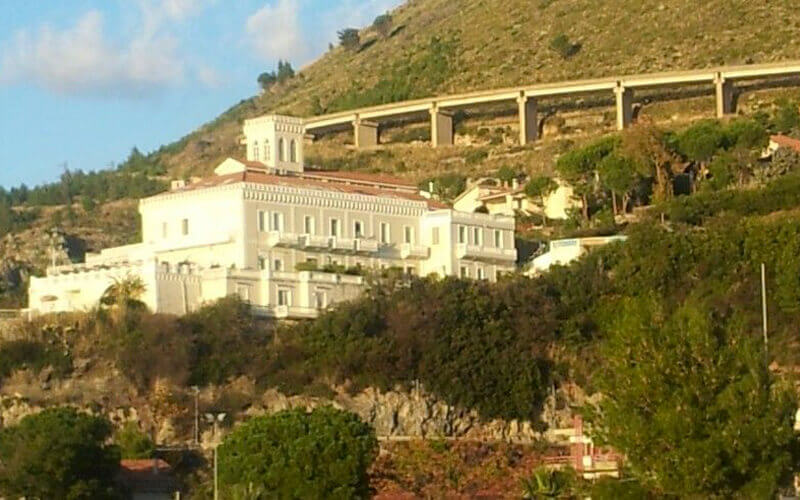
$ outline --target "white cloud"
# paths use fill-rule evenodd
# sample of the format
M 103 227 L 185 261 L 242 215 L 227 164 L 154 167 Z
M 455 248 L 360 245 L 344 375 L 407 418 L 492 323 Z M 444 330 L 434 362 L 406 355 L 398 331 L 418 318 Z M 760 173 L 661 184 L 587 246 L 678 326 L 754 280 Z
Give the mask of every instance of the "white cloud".
M 0 53 L 0 83 L 31 82 L 56 93 L 69 94 L 137 96 L 182 83 L 188 73 L 196 74 L 203 84 L 212 81 L 213 70 L 201 65 L 188 65 L 180 53 L 180 41 L 165 29 L 168 20 L 177 21 L 195 13 L 206 0 L 140 0 L 140 22 L 131 38 L 118 42 L 106 35 L 105 20 L 101 11 L 92 10 L 83 15 L 73 26 L 60 30 L 46 24 L 35 30 L 24 29 L 17 32 Z
M 301 4 L 298 0 L 278 0 L 273 4 L 267 4 L 247 18 L 245 28 L 249 42 L 260 58 L 267 61 L 273 61 L 277 59 L 294 59 L 308 57 L 307 46 L 304 42 L 298 17 Z

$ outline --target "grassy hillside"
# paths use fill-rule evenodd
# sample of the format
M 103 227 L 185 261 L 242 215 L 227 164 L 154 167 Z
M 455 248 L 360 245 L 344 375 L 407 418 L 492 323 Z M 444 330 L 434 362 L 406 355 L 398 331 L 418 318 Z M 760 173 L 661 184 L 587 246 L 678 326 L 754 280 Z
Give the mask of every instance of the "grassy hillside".
M 244 100 L 220 117 L 173 145 L 158 158 L 174 173 L 205 173 L 222 157 L 241 153 L 236 141 L 242 119 L 273 111 L 305 116 L 395 100 L 537 82 L 678 69 L 700 68 L 717 65 L 775 61 L 796 58 L 798 43 L 796 29 L 800 24 L 800 14 L 791 0 L 752 2 L 744 0 L 610 0 L 601 4 L 590 0 L 413 0 L 393 11 L 393 34 L 383 38 L 372 27 L 361 30 L 361 49 L 351 51 L 337 46 L 288 81 L 259 96 Z M 550 46 L 560 35 L 574 54 L 566 58 Z

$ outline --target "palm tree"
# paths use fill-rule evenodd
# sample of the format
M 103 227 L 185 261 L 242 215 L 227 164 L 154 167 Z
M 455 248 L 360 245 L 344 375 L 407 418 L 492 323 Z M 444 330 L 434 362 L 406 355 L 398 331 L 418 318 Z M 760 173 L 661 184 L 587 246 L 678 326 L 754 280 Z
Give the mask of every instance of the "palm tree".
M 100 305 L 110 308 L 116 312 L 117 323 L 125 321 L 130 311 L 138 311 L 146 309 L 146 305 L 141 299 L 146 290 L 146 286 L 140 277 L 128 274 L 123 278 L 114 277 L 113 282 L 106 290 L 103 294 L 100 300 Z

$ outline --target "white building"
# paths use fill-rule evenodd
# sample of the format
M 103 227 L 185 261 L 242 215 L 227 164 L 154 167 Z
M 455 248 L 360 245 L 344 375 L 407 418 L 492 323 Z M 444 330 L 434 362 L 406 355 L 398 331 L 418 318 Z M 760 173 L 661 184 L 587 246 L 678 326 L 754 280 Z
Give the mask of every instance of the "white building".
M 516 181 L 510 186 L 499 186 L 495 179 L 481 179 L 468 185 L 467 189 L 454 200 L 453 205 L 454 209 L 467 212 L 479 211 L 495 215 L 504 215 L 513 216 L 517 214 L 530 215 L 543 215 L 552 220 L 564 220 L 569 218 L 569 210 L 580 207 L 580 203 L 574 198 L 573 188 L 567 183 L 557 180 L 557 188 L 551 193 L 545 196 L 540 204 L 526 195 L 524 187 L 519 186 Z
M 606 245 L 616 241 L 625 241 L 628 236 L 620 235 L 613 236 L 594 237 L 554 240 L 549 243 L 548 251 L 534 258 L 526 274 L 532 276 L 548 271 L 551 266 L 556 265 L 566 265 L 580 258 L 594 248 Z
M 227 159 L 217 167 L 213 176 L 188 185 L 176 180 L 171 191 L 140 200 L 143 242 L 104 250 L 98 254 L 88 254 L 84 264 L 51 267 L 44 278 L 31 278 L 29 304 L 32 314 L 93 308 L 114 280 L 137 275 L 147 287 L 143 300 L 152 311 L 184 315 L 209 301 L 234 294 L 251 303 L 257 313 L 280 317 L 313 317 L 333 302 L 357 296 L 364 288 L 363 270 L 397 268 L 414 275 L 436 274 L 493 280 L 500 274 L 515 270 L 514 217 L 460 212 L 421 196 L 414 186 L 392 177 L 351 172 L 303 171 L 303 121 L 283 116 L 266 116 L 244 122 L 247 160 Z

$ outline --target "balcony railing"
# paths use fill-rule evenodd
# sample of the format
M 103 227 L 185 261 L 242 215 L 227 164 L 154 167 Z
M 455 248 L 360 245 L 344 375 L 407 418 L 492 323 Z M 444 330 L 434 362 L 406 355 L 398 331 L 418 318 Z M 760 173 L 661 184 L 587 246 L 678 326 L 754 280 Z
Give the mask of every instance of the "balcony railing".
M 463 244 L 457 244 L 456 251 L 456 255 L 458 259 L 494 262 L 515 262 L 517 257 L 517 253 L 516 249 L 511 249 L 492 247 Z
M 327 236 L 323 236 L 310 234 L 304 234 L 300 237 L 304 248 L 312 249 L 315 248 L 322 249 L 326 249 L 330 247 L 330 242 L 331 238 Z
M 278 231 L 269 231 L 267 239 L 268 245 L 272 247 L 287 247 L 292 248 L 301 246 L 300 238 L 298 234 L 294 233 L 289 233 Z
M 379 251 L 379 245 L 378 241 L 373 239 L 368 239 L 358 238 L 355 240 L 356 244 L 356 252 L 360 254 L 368 254 L 375 253 Z
M 400 247 L 400 255 L 402 259 L 425 259 L 429 257 L 429 248 L 426 246 L 407 243 L 403 243 Z
M 331 247 L 330 247 L 332 251 L 348 253 L 356 253 L 356 240 L 351 238 L 337 237 L 332 237 L 331 240 Z

